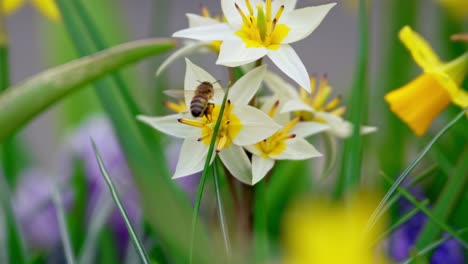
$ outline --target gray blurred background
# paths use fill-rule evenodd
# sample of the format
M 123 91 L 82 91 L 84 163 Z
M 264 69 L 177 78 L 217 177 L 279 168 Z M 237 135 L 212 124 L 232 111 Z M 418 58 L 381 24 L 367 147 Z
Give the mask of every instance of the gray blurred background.
M 293 45 L 307 67 L 309 73 L 328 74 L 330 83 L 336 90 L 334 95 L 341 94 L 346 98 L 352 82 L 357 38 L 357 0 L 336 1 L 298 0 L 298 7 L 334 2 L 338 2 L 316 31 L 308 38 Z M 163 1 L 153 0 L 106 0 L 115 4 L 115 10 L 109 10 L 117 22 L 115 30 L 124 30 L 124 39 L 131 40 L 159 36 L 170 36 L 172 32 L 187 27 L 185 13 L 199 13 L 202 4 L 208 7 L 213 14 L 221 13 L 219 0 L 198 0 L 194 1 L 184 0 Z M 48 31 L 62 26 L 46 21 L 32 6 L 27 5 L 7 19 L 11 48 L 12 82 L 16 83 L 59 62 L 52 60 L 56 48 L 51 48 L 47 43 Z M 25 141 L 32 151 L 37 163 L 46 166 L 53 162 L 48 155 L 41 155 L 42 153 L 57 150 L 63 134 L 58 132 L 60 123 L 58 106 L 54 106 L 22 130 Z M 386 9 L 391 0 L 375 1 L 371 5 L 372 53 L 370 66 L 371 78 L 370 94 L 371 102 L 370 107 L 383 103 L 383 98 L 374 98 L 372 91 L 378 88 L 379 65 L 389 37 L 396 38 L 385 34 L 385 21 L 388 21 Z M 137 94 L 153 94 L 157 60 L 150 63 L 144 63 L 138 66 L 139 79 L 136 85 L 131 85 Z M 438 6 L 431 0 L 422 0 L 422 16 L 416 28 L 429 39 L 434 39 L 434 17 Z M 216 58 L 214 54 L 190 56 L 192 61 L 206 68 L 221 80 L 226 80 L 227 76 L 222 68 L 213 64 Z M 168 70 L 168 78 L 171 88 L 181 87 L 185 66 L 182 59 L 173 64 Z M 370 124 L 378 125 L 379 116 L 371 116 Z M 100 1 L 105 0 L 87 0 L 83 2 Z M 154 102 L 148 101 L 144 104 L 150 105 Z M 270 69 L 276 70 L 273 64 Z

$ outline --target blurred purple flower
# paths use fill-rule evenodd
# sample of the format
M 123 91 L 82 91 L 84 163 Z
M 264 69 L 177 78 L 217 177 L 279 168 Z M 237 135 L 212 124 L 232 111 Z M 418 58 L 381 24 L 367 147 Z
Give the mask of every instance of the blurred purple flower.
M 395 261 L 405 261 L 409 256 L 410 250 L 415 243 L 419 234 L 427 221 L 427 217 L 423 212 L 418 212 L 404 224 L 397 229 L 392 235 L 390 239 L 390 254 Z M 432 264 L 440 264 L 444 263 L 459 264 L 464 264 L 464 255 L 462 246 L 454 239 L 450 239 L 439 246 L 435 249 L 431 257 L 430 262 Z M 409 188 L 410 193 L 418 200 L 421 201 L 426 198 L 423 189 L 419 186 L 416 185 Z M 402 215 L 408 212 L 414 208 L 412 204 L 407 199 L 403 198 L 399 202 L 399 210 Z
M 60 243 L 60 235 L 57 217 L 55 207 L 52 200 L 54 184 L 53 176 L 38 168 L 33 168 L 26 171 L 20 175 L 14 196 L 13 202 L 15 213 L 28 244 L 31 248 L 45 250 L 51 249 Z M 60 192 L 65 209 L 70 209 L 73 204 L 73 192 L 68 185 L 60 184 Z
M 88 204 L 87 213 L 89 217 L 96 208 L 95 207 L 103 192 L 110 196 L 107 185 L 100 171 L 91 142 L 91 138 L 97 146 L 107 169 L 114 182 L 129 216 L 133 223 L 137 225 L 141 219 L 141 210 L 139 204 L 139 197 L 138 192 L 133 183 L 133 179 L 124 155 L 121 149 L 111 125 L 105 117 L 95 116 L 87 119 L 67 140 L 67 145 L 71 147 L 72 154 L 75 159 L 83 160 L 88 186 Z M 114 205 L 109 221 L 120 248 L 124 250 L 129 240 L 127 229 L 118 209 Z

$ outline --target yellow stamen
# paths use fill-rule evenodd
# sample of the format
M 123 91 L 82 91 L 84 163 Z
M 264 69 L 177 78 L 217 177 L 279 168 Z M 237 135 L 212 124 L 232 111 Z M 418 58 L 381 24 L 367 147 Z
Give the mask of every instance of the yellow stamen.
M 201 128 L 205 127 L 205 123 L 203 121 L 190 119 L 183 118 L 179 118 L 181 119 L 178 119 L 178 122 L 188 125 L 196 127 L 200 127 Z
M 280 18 L 284 10 L 284 5 L 282 5 L 278 10 L 275 16 L 274 20 L 279 21 Z
M 220 152 L 225 146 L 227 142 L 227 136 L 223 135 L 225 136 L 221 136 L 217 145 L 216 152 Z
M 210 18 L 211 16 L 209 11 L 208 8 L 207 8 L 204 6 L 201 7 L 201 12 L 203 17 L 207 17 Z
M 267 22 L 270 22 L 271 21 L 272 1 L 270 0 L 266 0 L 266 18 Z
M 170 110 L 175 112 L 177 113 L 181 113 L 187 111 L 187 108 L 184 101 L 178 102 L 180 103 L 175 103 L 171 101 L 166 101 L 165 103 L 164 101 L 164 106 Z
M 254 14 L 252 6 L 250 2 L 250 0 L 246 0 L 245 3 L 246 1 L 246 5 L 248 9 L 250 15 L 253 16 Z
M 337 107 L 341 101 L 341 96 L 339 96 L 335 98 L 326 104 L 323 108 L 325 111 L 330 111 Z
M 330 113 L 335 115 L 338 116 L 342 116 L 344 115 L 346 111 L 346 107 L 345 106 L 341 106 L 341 107 L 334 109 L 336 110 L 330 111 Z
M 273 118 L 275 114 L 277 109 L 278 109 L 279 105 L 279 100 L 277 100 L 271 108 L 268 114 L 271 118 Z
M 244 25 L 247 25 L 249 28 L 251 25 L 251 19 L 250 21 L 240 8 L 237 4 L 236 2 L 235 5 L 235 6 L 240 15 L 241 15 Z

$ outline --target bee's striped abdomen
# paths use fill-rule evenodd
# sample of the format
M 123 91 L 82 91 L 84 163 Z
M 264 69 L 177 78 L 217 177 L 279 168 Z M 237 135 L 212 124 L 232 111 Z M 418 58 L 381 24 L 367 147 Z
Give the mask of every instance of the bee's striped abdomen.
M 192 98 L 190 106 L 190 109 L 192 116 L 196 117 L 200 117 L 204 112 L 207 106 L 208 101 L 207 98 L 206 99 L 204 95 L 198 94 L 200 95 L 196 95 Z

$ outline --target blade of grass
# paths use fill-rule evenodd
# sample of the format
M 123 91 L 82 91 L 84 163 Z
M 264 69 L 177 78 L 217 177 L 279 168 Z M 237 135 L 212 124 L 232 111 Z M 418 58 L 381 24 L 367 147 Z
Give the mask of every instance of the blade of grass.
M 368 222 L 367 229 L 371 229 L 374 225 L 377 220 L 378 220 L 377 216 L 381 215 L 381 211 L 386 203 L 390 197 L 406 178 L 431 148 L 437 140 L 455 124 L 459 120 L 463 117 L 468 108 L 466 108 L 463 110 L 440 131 L 437 134 L 425 147 L 403 172 L 396 180 L 385 195 L 371 216 Z
M 415 255 L 410 257 L 401 264 L 407 264 L 411 263 L 418 257 L 423 256 L 428 253 L 435 249 L 439 246 L 447 241 L 453 237 L 447 235 L 431 243 L 424 248 L 418 251 Z M 464 234 L 468 233 L 468 228 L 464 228 L 457 231 L 457 235 L 461 236 Z
M 464 147 L 466 148 L 459 158 L 457 166 L 453 174 L 449 179 L 446 184 L 436 203 L 433 208 L 434 215 L 439 219 L 443 221 L 447 221 L 452 213 L 465 189 L 468 178 L 468 147 Z M 416 249 L 420 250 L 433 241 L 440 235 L 441 231 L 439 227 L 435 223 L 427 222 L 416 241 Z
M 45 71 L 34 76 L 23 82 L 13 86 L 6 91 L 0 94 L 0 128 L 0 143 L 17 129 L 52 104 L 77 89 L 120 67 L 130 64 L 153 55 L 160 54 L 172 48 L 175 42 L 167 39 L 148 39 L 126 43 L 96 54 L 76 60 L 66 64 Z
M 349 116 L 350 120 L 353 124 L 353 132 L 350 138 L 345 140 L 340 175 L 337 183 L 336 196 L 340 197 L 347 189 L 355 187 L 359 184 L 361 172 L 362 152 L 363 139 L 360 135 L 360 127 L 363 122 L 366 115 L 367 97 L 367 76 L 369 43 L 368 20 L 368 7 L 369 2 L 365 0 L 360 0 L 359 5 L 359 40 L 357 54 L 357 61 L 351 95 Z
M 213 167 L 213 171 L 214 185 L 216 198 L 218 209 L 218 216 L 220 224 L 222 235 L 228 263 L 230 262 L 231 257 L 232 253 L 229 232 L 225 216 L 224 205 L 221 193 L 221 189 L 220 187 L 218 169 L 221 165 L 219 163 L 219 159 L 218 156 L 215 160 L 215 163 Z
M 198 216 L 202 198 L 204 187 L 208 173 L 212 156 L 218 133 L 221 123 L 223 115 L 229 92 L 229 86 L 226 90 L 217 120 L 214 128 L 212 137 L 210 143 L 206 161 L 205 162 L 200 183 L 198 188 L 196 201 L 193 213 L 192 220 L 192 226 L 190 248 L 190 262 L 188 263 L 193 263 L 193 256 L 195 236 L 195 232 L 197 224 Z
M 4 218 L 6 223 L 6 230 L 5 234 L 7 247 L 10 250 L 5 250 L 6 263 L 8 263 L 9 257 L 19 263 L 26 263 L 26 254 L 23 240 L 14 213 L 11 200 L 10 189 L 11 184 L 15 176 L 14 165 L 14 143 L 10 137 L 9 139 L 1 144 L 1 153 L 3 169 L 5 173 L 0 172 L 0 193 L 0 204 L 5 214 Z M 9 55 L 8 46 L 8 37 L 3 13 L 0 5 L 0 93 L 4 91 L 9 85 L 9 66 L 8 59 Z
M 438 218 L 425 206 L 415 198 L 406 190 L 404 188 L 398 187 L 395 189 L 399 192 L 416 207 L 421 211 L 434 223 L 446 232 L 453 236 L 465 249 L 468 249 L 468 243 L 456 233 L 455 229 L 444 223 L 444 221 Z M 384 178 L 389 184 L 390 185 L 394 184 L 392 179 L 390 179 L 387 175 L 382 172 L 381 174 L 382 174 Z
M 254 186 L 254 221 L 253 225 L 254 247 L 255 263 L 265 263 L 268 259 L 269 255 L 268 232 L 268 219 L 266 203 L 266 184 L 264 179 Z
M 95 153 L 96 157 L 101 173 L 107 184 L 112 197 L 116 204 L 119 210 L 124 221 L 130 236 L 133 244 L 139 256 L 141 262 L 145 264 L 149 264 L 151 263 L 144 247 L 140 239 L 136 233 L 131 221 L 125 208 L 122 203 L 119 195 L 113 182 L 106 169 L 100 154 L 94 141 L 92 141 L 93 148 Z
M 57 182 L 54 183 L 52 199 L 56 210 L 56 214 L 58 222 L 61 240 L 65 253 L 66 262 L 69 264 L 74 264 L 75 260 L 73 251 L 68 230 L 67 224 L 65 218 L 65 212 L 63 203 L 60 194 L 59 188 Z

